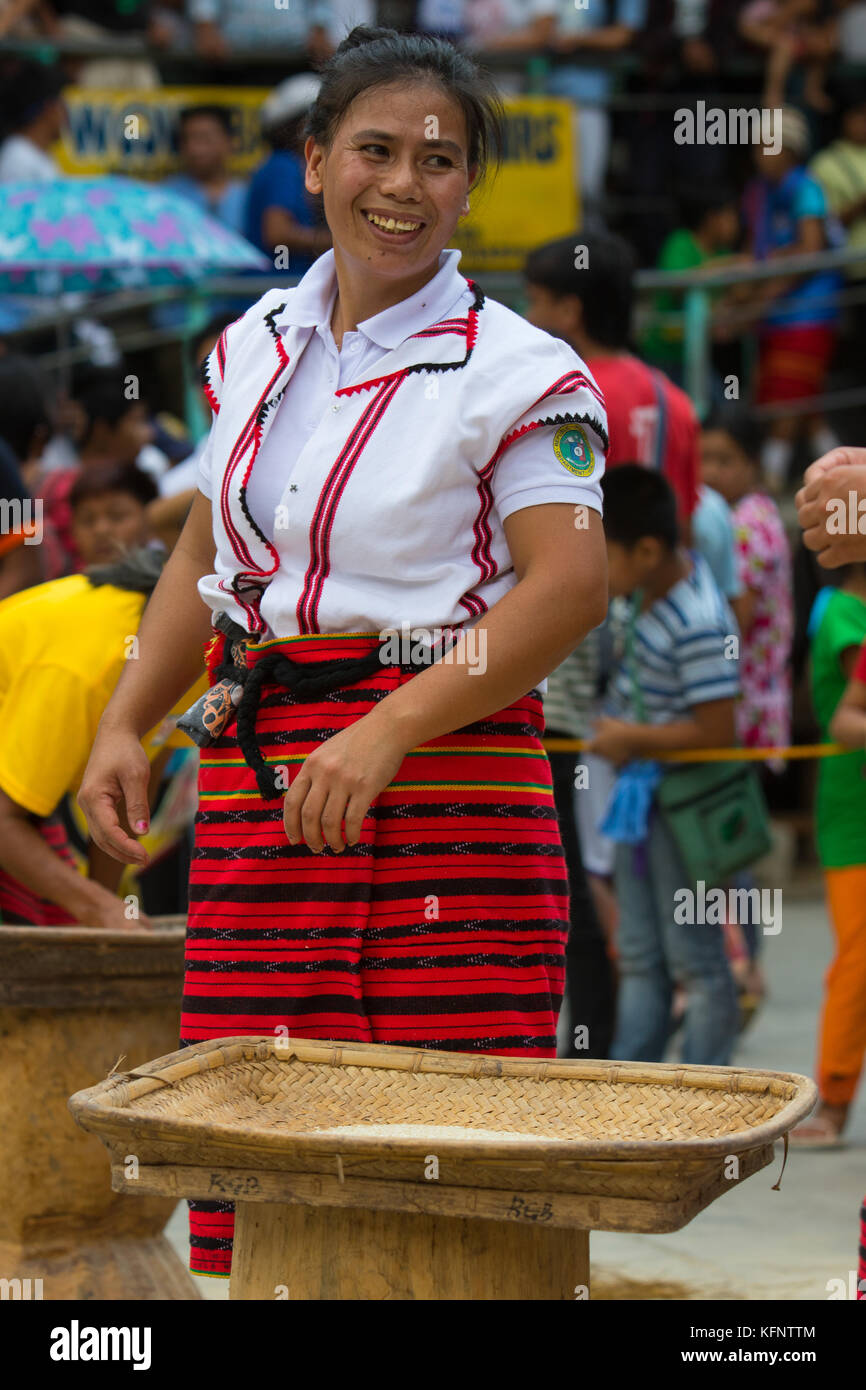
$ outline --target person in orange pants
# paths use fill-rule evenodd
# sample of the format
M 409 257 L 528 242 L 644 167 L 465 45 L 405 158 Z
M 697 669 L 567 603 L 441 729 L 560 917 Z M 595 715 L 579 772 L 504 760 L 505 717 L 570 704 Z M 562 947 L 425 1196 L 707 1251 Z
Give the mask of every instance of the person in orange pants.
M 833 1147 L 839 1144 L 866 1054 L 866 820 L 863 815 L 863 781 L 866 765 L 866 647 L 861 645 L 866 639 L 866 563 L 847 565 L 839 588 L 820 590 L 811 619 L 813 701 L 821 732 L 857 751 L 823 759 L 820 767 L 816 811 L 818 849 L 824 871 L 827 907 L 836 942 L 836 952 L 825 979 L 825 998 L 820 1031 L 818 1081 L 821 1103 L 815 1115 L 795 1130 L 790 1139 L 800 1147 Z
M 866 449 L 843 447 L 832 451 L 811 465 L 804 476 L 803 485 L 795 498 L 805 546 L 817 554 L 819 564 L 825 569 L 838 569 L 848 563 L 866 561 L 866 540 L 857 528 L 837 525 L 840 503 L 850 503 L 852 492 L 857 502 L 866 496 Z M 858 1258 L 858 1299 L 866 1299 L 866 1198 L 860 1212 Z M 842 723 L 835 723 L 835 737 L 841 737 L 850 713 L 856 720 L 858 712 L 862 718 L 863 681 L 859 681 L 860 689 L 854 688 L 844 710 L 839 711 Z
M 821 1095 L 828 1105 L 847 1109 L 854 1097 L 866 1050 L 866 865 L 825 870 L 827 901 L 837 943 L 836 955 L 828 970 L 825 981 L 826 994 L 820 1044 L 818 1082 Z

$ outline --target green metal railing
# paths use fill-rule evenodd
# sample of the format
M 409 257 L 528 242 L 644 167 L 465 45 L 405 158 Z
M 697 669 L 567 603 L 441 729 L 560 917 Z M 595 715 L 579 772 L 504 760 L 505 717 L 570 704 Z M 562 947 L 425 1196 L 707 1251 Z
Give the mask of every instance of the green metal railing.
M 833 270 L 844 270 L 853 265 L 863 266 L 865 258 L 863 247 L 845 247 L 840 249 L 804 256 L 792 256 L 747 266 L 725 267 L 678 272 L 647 270 L 639 271 L 634 282 L 640 294 L 672 292 L 682 294 L 683 304 L 680 318 L 683 328 L 683 352 L 684 384 L 700 418 L 704 418 L 710 406 L 713 307 L 712 299 L 715 292 L 736 286 Z M 785 413 L 810 411 L 832 407 L 833 397 L 829 394 L 796 403 L 785 402 Z M 866 301 L 866 288 L 854 285 L 842 289 L 832 296 L 832 302 L 842 305 Z M 864 388 L 859 393 L 845 392 L 845 406 L 866 400 L 866 377 L 864 373 Z M 772 417 L 774 407 L 764 407 L 760 414 Z M 786 302 L 781 297 L 776 304 L 780 307 Z M 811 303 L 815 305 L 822 301 L 815 299 Z
M 118 331 L 118 344 L 124 352 L 137 351 L 179 341 L 183 348 L 185 417 L 196 434 L 201 424 L 197 377 L 188 348 L 203 331 L 209 319 L 211 300 L 238 297 L 238 313 L 262 293 L 263 279 L 239 276 L 215 278 L 193 286 L 163 287 L 113 293 L 71 306 L 54 302 L 15 334 L 8 334 L 26 351 L 27 340 L 50 329 L 58 335 L 58 349 L 39 355 L 45 366 L 65 373 L 73 363 L 88 358 L 88 349 L 68 346 L 68 327 L 83 316 L 109 321 L 143 315 L 159 304 L 180 300 L 187 307 L 182 323 L 165 329 L 138 323 Z M 713 293 L 734 286 L 864 264 L 864 248 L 845 248 L 837 250 L 753 265 L 674 272 L 643 269 L 636 274 L 635 286 L 641 301 L 663 290 L 682 295 L 682 311 L 670 316 L 682 324 L 683 380 L 700 418 L 704 418 L 711 404 Z M 778 407 L 764 406 L 759 413 L 768 418 L 779 413 L 840 409 L 866 403 L 866 371 L 863 385 Z M 520 274 L 515 272 L 477 273 L 486 293 L 521 311 L 525 292 Z M 852 304 L 866 302 L 866 283 L 850 282 L 833 297 L 837 303 Z M 296 285 L 297 277 L 276 273 L 267 279 L 268 287 Z

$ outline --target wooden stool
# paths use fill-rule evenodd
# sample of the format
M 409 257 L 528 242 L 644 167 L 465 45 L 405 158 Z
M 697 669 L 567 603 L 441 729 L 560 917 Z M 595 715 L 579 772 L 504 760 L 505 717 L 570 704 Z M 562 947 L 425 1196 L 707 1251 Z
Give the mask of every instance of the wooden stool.
M 82 927 L 0 926 L 0 1035 L 3 1041 L 0 1075 L 0 1192 L 0 1272 L 23 1282 L 13 1295 L 49 1299 L 198 1299 L 198 1290 L 162 1233 L 176 1202 L 153 1194 L 136 1204 L 111 1193 L 108 1161 L 104 1151 L 70 1121 L 67 1105 L 70 1090 L 99 1078 L 125 1058 L 147 1057 L 176 1044 L 183 973 L 185 918 L 156 918 L 156 931 L 112 931 Z
M 659 1233 L 678 1229 L 718 1196 L 772 1161 L 774 1140 L 787 1132 L 814 1106 L 816 1087 L 806 1077 L 764 1071 L 623 1063 L 520 1060 L 410 1048 L 300 1040 L 240 1038 L 202 1043 L 106 1080 L 69 1100 L 77 1123 L 101 1137 L 111 1153 L 115 1191 L 236 1202 L 237 1217 L 230 1294 L 233 1299 L 573 1299 L 589 1296 L 589 1229 Z M 139 1161 L 134 1178 L 124 1165 L 131 1153 Z

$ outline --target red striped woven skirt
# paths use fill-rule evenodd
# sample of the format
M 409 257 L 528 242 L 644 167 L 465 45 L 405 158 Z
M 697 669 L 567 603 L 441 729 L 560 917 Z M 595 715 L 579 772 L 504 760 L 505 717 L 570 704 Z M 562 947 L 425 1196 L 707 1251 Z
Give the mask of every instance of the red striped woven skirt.
M 562 998 L 568 913 L 567 877 L 554 805 L 549 764 L 541 743 L 543 719 L 540 697 L 532 693 L 491 717 L 413 750 L 365 817 L 361 842 L 339 854 L 288 845 L 282 823 L 282 798 L 264 800 L 238 746 L 233 721 L 203 754 L 192 868 L 181 1042 L 243 1035 L 279 1035 L 396 1044 L 514 1056 L 555 1057 L 555 1027 Z M 372 677 L 306 702 L 279 685 L 265 684 L 257 721 L 258 744 L 267 762 L 293 770 L 321 743 L 365 714 L 413 673 L 386 665 Z M 191 1202 L 191 1270 L 224 1276 L 230 1272 L 233 1204 Z M 249 659 L 281 647 L 296 663 L 362 656 L 376 644 L 373 638 L 312 636 L 262 644 Z

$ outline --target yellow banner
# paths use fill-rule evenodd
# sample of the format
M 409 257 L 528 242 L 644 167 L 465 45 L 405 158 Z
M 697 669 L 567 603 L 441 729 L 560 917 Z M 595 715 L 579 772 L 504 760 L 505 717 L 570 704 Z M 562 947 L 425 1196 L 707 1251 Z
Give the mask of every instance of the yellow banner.
M 461 270 L 520 270 L 528 250 L 540 244 L 572 232 L 579 224 L 579 209 L 574 170 L 574 151 L 571 104 L 565 100 L 543 97 L 506 98 L 506 137 L 503 163 L 491 186 L 470 195 L 471 215 L 461 222 L 451 244 L 462 249 Z
M 572 108 L 566 100 L 543 97 L 505 98 L 506 122 L 504 159 L 496 178 L 470 196 L 471 214 L 460 224 L 451 244 L 463 249 L 461 268 L 471 271 L 520 269 L 527 252 L 538 244 L 573 231 L 578 224 L 579 207 L 574 174 Z M 143 178 L 158 177 L 177 170 L 176 131 L 179 112 L 186 106 L 215 103 L 229 110 L 234 135 L 233 172 L 240 175 L 250 172 L 267 153 L 259 131 L 258 110 L 269 88 L 195 87 L 165 87 L 147 92 L 69 88 L 65 94 L 70 119 L 55 154 L 64 171 L 76 175 L 123 173 Z
M 64 96 L 68 111 L 68 125 L 54 153 L 63 170 L 74 175 L 128 174 L 138 177 L 158 177 L 177 170 L 176 132 L 178 115 L 185 107 L 203 104 L 224 106 L 230 113 L 235 146 L 230 168 L 237 174 L 249 173 L 268 152 L 260 137 L 258 110 L 270 88 L 196 87 L 163 87 L 153 91 L 126 93 L 122 91 L 79 88 L 66 89 Z

